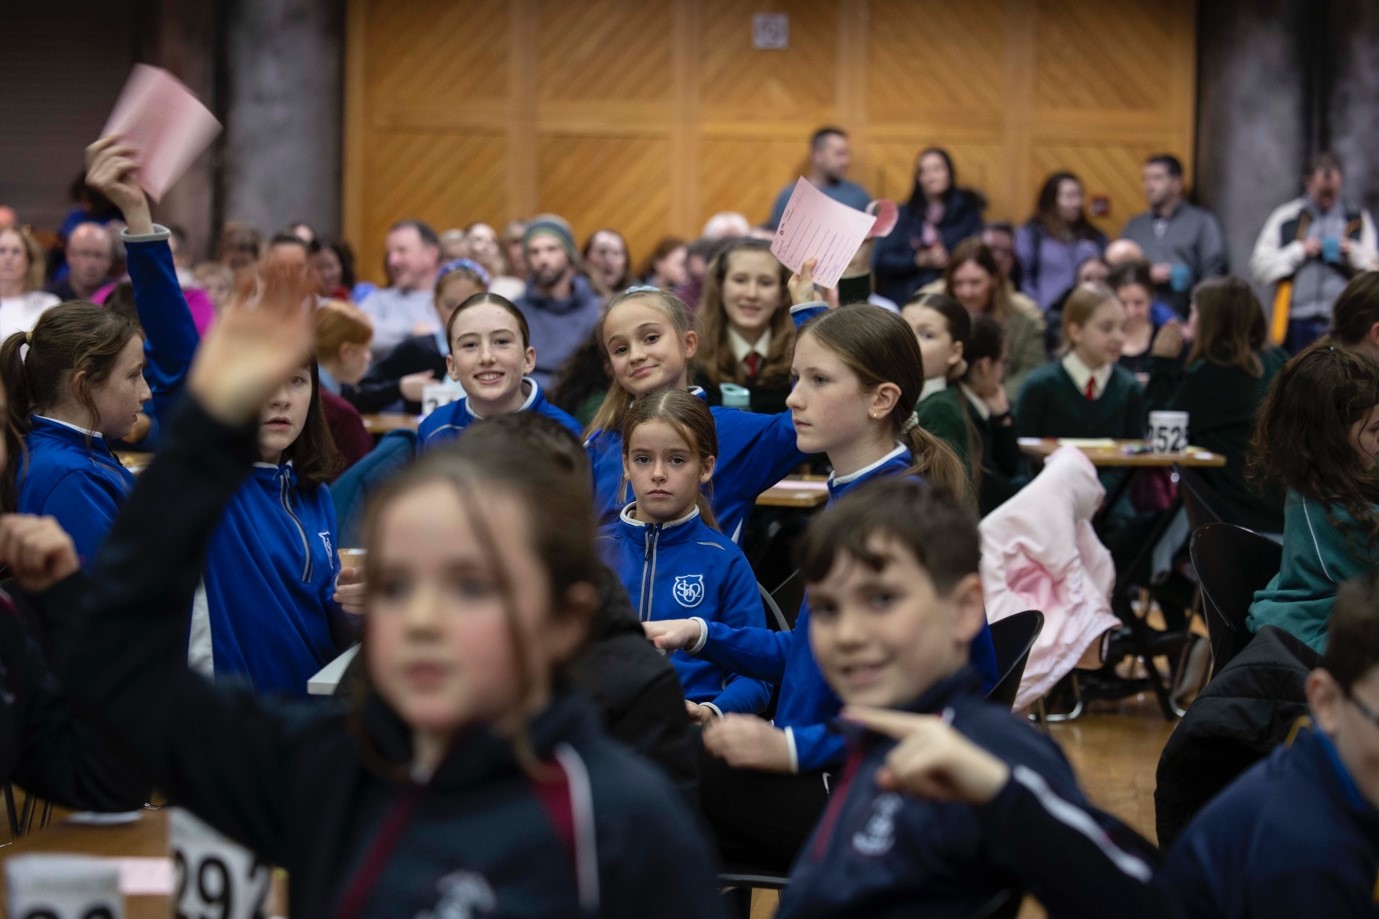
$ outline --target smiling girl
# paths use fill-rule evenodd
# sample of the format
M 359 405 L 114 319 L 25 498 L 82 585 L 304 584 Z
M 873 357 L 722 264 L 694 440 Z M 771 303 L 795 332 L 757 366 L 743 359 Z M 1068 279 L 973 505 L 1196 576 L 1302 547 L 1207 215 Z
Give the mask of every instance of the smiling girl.
M 710 405 L 722 402 L 720 384 L 731 383 L 748 388 L 750 411 L 772 413 L 783 411 L 790 386 L 789 364 L 794 344 L 794 331 L 786 286 L 790 272 L 771 254 L 769 241 L 744 239 L 732 242 L 709 265 L 699 313 L 703 330 L 698 357 L 701 370 L 696 380 L 704 386 Z
M 1284 515 L 1282 568 L 1265 589 L 1256 593 L 1247 624 L 1252 632 L 1266 625 L 1281 627 L 1320 653 L 1326 651 L 1326 628 L 1340 583 L 1369 574 L 1379 562 L 1379 473 L 1379 365 L 1371 357 L 1320 342 L 1289 361 L 1278 374 L 1261 406 L 1253 440 L 1252 472 L 1265 481 L 1287 487 Z
M 699 338 L 685 304 L 674 295 L 656 288 L 634 287 L 612 300 L 595 330 L 615 381 L 590 425 L 586 445 L 594 471 L 596 509 L 600 522 L 612 523 L 626 503 L 621 426 L 629 406 L 636 400 L 664 389 L 688 389 L 691 363 L 698 350 Z M 763 415 L 715 406 L 712 410 L 719 444 L 711 503 L 720 528 L 736 542 L 756 497 L 806 460 L 807 456 L 799 451 L 789 413 Z M 797 319 L 817 311 L 814 303 L 795 307 Z
M 366 523 L 369 571 L 361 673 L 348 707 L 262 702 L 238 688 L 208 685 L 181 664 L 185 607 L 219 518 L 263 444 L 252 428 L 265 399 L 292 382 L 310 349 L 311 323 L 302 303 L 305 281 L 270 268 L 257 309 L 231 306 L 210 333 L 188 380 L 189 398 L 92 570 L 90 596 L 62 647 L 65 685 L 113 728 L 172 799 L 287 872 L 292 915 L 358 917 L 489 914 L 511 916 L 720 916 L 721 910 L 705 845 L 665 777 L 606 738 L 588 704 L 564 690 L 560 670 L 581 645 L 597 592 L 587 579 L 596 564 L 589 500 L 541 461 L 516 466 L 503 456 L 459 458 L 437 450 L 382 489 Z M 50 578 L 75 572 L 71 549 L 48 559 Z
M 742 550 L 718 530 L 702 487 L 711 480 L 718 448 L 712 416 L 703 401 L 683 390 L 666 390 L 642 398 L 632 405 L 623 429 L 626 476 L 637 499 L 622 510 L 619 521 L 602 530 L 604 559 L 619 574 L 641 622 L 678 617 L 691 610 L 708 621 L 722 622 L 733 627 L 764 626 L 765 618 L 756 578 Z M 766 708 L 771 686 L 677 651 L 671 660 L 684 688 L 688 713 L 694 722 L 705 723 L 728 712 L 756 713 Z

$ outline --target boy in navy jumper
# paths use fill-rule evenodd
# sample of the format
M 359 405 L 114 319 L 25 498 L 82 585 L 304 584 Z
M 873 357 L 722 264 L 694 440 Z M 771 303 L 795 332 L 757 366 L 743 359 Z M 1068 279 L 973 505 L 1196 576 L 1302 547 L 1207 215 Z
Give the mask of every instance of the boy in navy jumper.
M 968 664 L 968 645 L 984 624 L 976 522 L 969 512 L 917 482 L 894 480 L 877 483 L 816 517 L 803 539 L 801 571 L 812 595 L 812 650 L 827 680 L 848 706 L 844 716 L 861 724 L 826 811 L 794 866 L 777 915 L 782 919 L 829 916 L 976 915 L 1003 896 L 1014 902 L 1028 891 L 1040 899 L 1052 915 L 1165 915 L 1167 902 L 1152 882 L 1152 868 L 1142 855 L 1112 840 L 1113 833 L 1133 842 L 1134 836 L 1088 804 L 1055 744 L 980 695 L 978 674 Z
M 1194 819 L 1169 855 L 1162 882 L 1178 900 L 1183 915 L 1192 917 L 1379 916 L 1379 703 L 1379 578 L 1374 575 L 1344 583 L 1339 591 L 1329 625 L 1328 643 L 1320 665 L 1305 682 L 1312 723 L 1300 722 L 1293 741 L 1244 773 Z

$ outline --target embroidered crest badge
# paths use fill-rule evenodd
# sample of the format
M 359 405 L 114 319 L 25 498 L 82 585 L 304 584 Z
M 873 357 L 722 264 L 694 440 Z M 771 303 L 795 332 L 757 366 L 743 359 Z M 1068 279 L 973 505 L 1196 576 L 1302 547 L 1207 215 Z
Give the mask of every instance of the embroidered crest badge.
M 676 576 L 672 590 L 676 600 L 682 607 L 689 608 L 697 607 L 705 597 L 705 588 L 702 574 Z

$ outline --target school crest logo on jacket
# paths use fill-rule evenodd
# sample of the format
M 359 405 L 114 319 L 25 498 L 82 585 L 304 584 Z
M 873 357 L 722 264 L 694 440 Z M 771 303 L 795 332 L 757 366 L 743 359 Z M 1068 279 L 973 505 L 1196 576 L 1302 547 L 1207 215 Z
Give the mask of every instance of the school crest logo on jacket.
M 886 793 L 876 799 L 866 823 L 853 837 L 853 847 L 859 853 L 866 856 L 880 856 L 889 851 L 894 844 L 895 838 L 894 816 L 900 809 L 903 803 L 899 795 L 894 793 Z
M 672 589 L 675 599 L 682 607 L 691 608 L 699 606 L 705 595 L 705 588 L 702 574 L 676 576 Z
M 441 896 L 433 909 L 424 911 L 416 919 L 472 919 L 477 916 L 490 913 L 497 908 L 496 896 L 489 882 L 481 875 L 472 871 L 458 871 L 442 877 L 437 883 L 437 889 Z

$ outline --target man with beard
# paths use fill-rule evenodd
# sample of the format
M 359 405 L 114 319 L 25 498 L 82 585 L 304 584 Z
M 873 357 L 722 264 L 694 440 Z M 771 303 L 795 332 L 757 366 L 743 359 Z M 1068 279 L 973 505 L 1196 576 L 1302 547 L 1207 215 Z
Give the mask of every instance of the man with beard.
M 553 376 L 575 349 L 589 336 L 598 320 L 602 304 L 588 280 L 577 272 L 577 255 L 569 223 L 555 215 L 542 215 L 529 222 L 523 235 L 524 257 L 528 271 L 526 291 L 516 302 L 527 321 L 530 332 L 530 344 L 536 351 L 536 365 L 531 375 L 543 389 L 547 389 Z
M 806 177 L 808 181 L 830 198 L 858 210 L 864 210 L 870 202 L 870 196 L 862 187 L 845 179 L 852 158 L 847 134 L 840 128 L 831 126 L 817 129 L 811 137 L 810 170 Z M 777 228 L 796 183 L 792 181 L 778 194 L 770 216 L 765 225 L 773 230 Z
M 1122 237 L 1138 243 L 1150 265 L 1157 300 L 1171 304 L 1183 317 L 1187 316 L 1191 290 L 1203 279 L 1228 273 L 1228 260 L 1222 230 L 1214 214 L 1186 202 L 1184 195 L 1183 166 L 1176 157 L 1168 154 L 1157 154 L 1147 159 L 1142 168 L 1142 184 L 1149 210 L 1132 217 L 1123 230 Z

